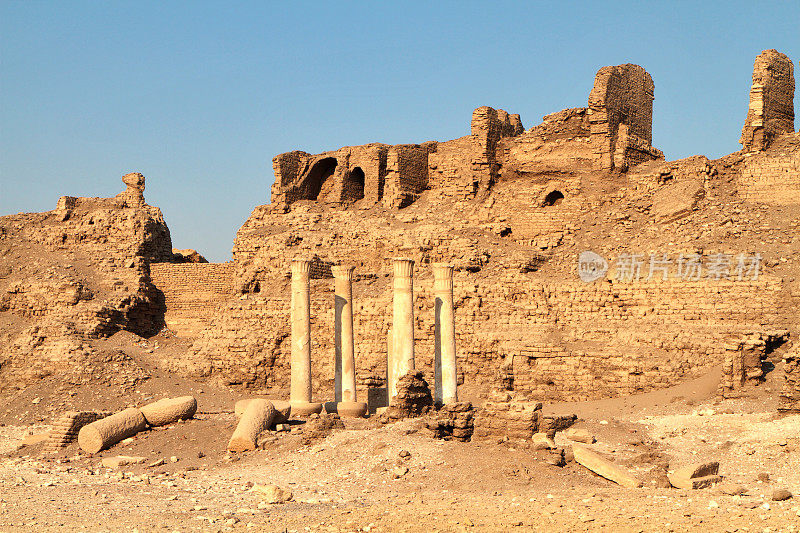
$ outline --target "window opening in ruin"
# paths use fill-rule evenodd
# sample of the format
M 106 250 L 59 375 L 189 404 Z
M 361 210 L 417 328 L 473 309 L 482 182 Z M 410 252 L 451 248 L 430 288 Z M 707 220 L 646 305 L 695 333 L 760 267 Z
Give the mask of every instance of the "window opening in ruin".
M 334 158 L 324 158 L 315 163 L 309 172 L 306 179 L 306 185 L 308 193 L 307 199 L 316 200 L 326 179 L 333 175 L 337 165 L 337 160 Z
M 365 176 L 364 171 L 359 167 L 355 167 L 350 173 L 348 181 L 348 188 L 347 192 L 349 200 L 358 200 L 364 198 Z
M 543 202 L 543 207 L 554 206 L 560 204 L 564 198 L 564 194 L 557 190 L 554 190 L 547 194 Z

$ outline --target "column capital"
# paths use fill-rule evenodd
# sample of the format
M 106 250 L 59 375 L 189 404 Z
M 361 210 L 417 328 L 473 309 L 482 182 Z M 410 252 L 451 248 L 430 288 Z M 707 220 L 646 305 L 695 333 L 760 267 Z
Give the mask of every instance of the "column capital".
M 352 280 L 352 276 L 355 269 L 355 265 L 345 264 L 337 264 L 331 266 L 331 270 L 333 275 L 336 279 L 348 280 Z
M 393 258 L 393 272 L 395 277 L 405 278 L 409 278 L 413 277 L 414 260 L 409 258 Z
M 432 268 L 435 279 L 446 278 L 452 278 L 454 267 L 451 263 L 432 263 Z
M 293 258 L 291 264 L 291 271 L 293 275 L 297 275 L 310 274 L 311 259 L 307 258 Z

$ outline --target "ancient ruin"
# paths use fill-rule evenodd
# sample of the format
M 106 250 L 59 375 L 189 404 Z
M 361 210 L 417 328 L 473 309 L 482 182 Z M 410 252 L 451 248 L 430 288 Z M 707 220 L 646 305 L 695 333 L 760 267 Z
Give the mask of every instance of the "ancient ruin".
M 32 421 L 30 405 L 51 402 L 37 421 L 53 424 L 43 449 L 52 454 L 101 454 L 191 430 L 190 442 L 214 442 L 193 452 L 192 467 L 216 453 L 231 465 L 250 450 L 275 450 L 298 435 L 293 451 L 352 429 L 362 432 L 352 441 L 336 441 L 345 455 L 356 440 L 362 449 L 347 464 L 367 464 L 391 443 L 416 442 L 423 430 L 456 457 L 460 446 L 506 446 L 494 460 L 514 476 L 522 476 L 517 447 L 552 469 L 576 464 L 632 490 L 671 486 L 693 489 L 719 484 L 731 474 L 718 463 L 664 465 L 659 441 L 695 448 L 646 416 L 622 424 L 615 413 L 641 398 L 668 397 L 667 405 L 694 402 L 688 387 L 704 387 L 718 404 L 769 392 L 771 411 L 790 418 L 800 412 L 800 317 L 800 132 L 795 131 L 793 62 L 785 55 L 768 49 L 756 57 L 741 150 L 715 160 L 699 155 L 669 162 L 652 144 L 654 80 L 642 66 L 627 64 L 599 68 L 585 106 L 563 109 L 526 130 L 519 115 L 483 105 L 472 112 L 467 135 L 452 140 L 393 145 L 374 143 L 310 154 L 299 149 L 273 157 L 274 181 L 268 203 L 255 207 L 236 235 L 230 263 L 208 263 L 196 250 L 175 250 L 161 211 L 145 203 L 145 177 L 135 172 L 122 177 L 126 190 L 112 198 L 60 197 L 53 211 L 0 216 L 0 397 L 9 400 L 5 416 Z M 626 433 L 618 446 L 602 455 L 572 402 L 616 401 L 592 431 Z M 416 451 L 403 450 L 370 467 L 396 481 L 407 479 Z M 251 483 L 246 489 L 274 502 L 291 501 L 292 493 Z M 156 377 L 176 390 L 175 399 L 150 402 L 162 392 L 147 389 Z M 613 464 L 608 455 L 631 446 L 629 464 Z M 80 391 L 102 385 L 114 401 Z M 177 457 L 140 467 L 164 468 L 183 460 Z M 103 465 L 141 464 L 133 455 Z M 716 410 L 703 407 L 691 416 L 712 416 Z M 798 446 L 781 434 L 778 447 Z M 651 436 L 633 435 L 648 423 Z M 349 466 L 332 475 L 348 480 Z M 724 446 L 702 439 L 704 450 Z

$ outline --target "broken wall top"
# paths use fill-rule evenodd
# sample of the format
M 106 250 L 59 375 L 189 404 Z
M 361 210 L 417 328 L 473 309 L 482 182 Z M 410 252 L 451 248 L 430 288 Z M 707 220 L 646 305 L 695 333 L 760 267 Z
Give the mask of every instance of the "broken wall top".
M 794 132 L 794 94 L 795 84 L 792 61 L 785 55 L 773 49 L 764 51 L 755 58 L 748 111 L 742 133 L 739 141 L 746 152 L 764 151 L 778 135 Z

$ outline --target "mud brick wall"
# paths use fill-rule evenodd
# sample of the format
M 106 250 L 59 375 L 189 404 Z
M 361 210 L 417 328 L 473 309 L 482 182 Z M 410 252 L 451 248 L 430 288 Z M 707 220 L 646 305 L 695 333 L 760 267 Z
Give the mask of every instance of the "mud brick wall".
M 779 399 L 778 411 L 800 413 L 800 348 L 796 347 L 784 355 L 783 361 L 784 367 L 784 380 Z
M 61 448 L 65 447 L 77 440 L 78 433 L 83 426 L 110 415 L 110 412 L 94 411 L 71 411 L 63 414 L 59 419 L 54 422 L 52 429 L 45 444 L 45 451 L 51 453 L 57 452 Z
M 481 148 L 472 136 L 466 136 L 454 140 L 438 143 L 436 150 L 428 156 L 429 172 L 429 186 L 437 196 L 461 199 L 471 197 L 477 192 L 477 185 L 473 185 L 472 168 L 472 161 L 481 157 Z
M 795 84 L 792 61 L 785 55 L 772 49 L 764 51 L 755 58 L 748 110 L 740 141 L 746 152 L 762 151 L 769 147 L 775 138 L 782 134 L 794 132 L 794 94 Z
M 800 204 L 800 157 L 797 150 L 800 145 L 800 133 L 785 134 L 777 139 L 767 151 L 754 154 L 747 157 L 744 162 L 738 179 L 739 191 L 739 196 L 748 201 L 782 205 L 793 204 Z
M 614 396 L 663 388 L 694 377 L 723 362 L 725 354 L 724 344 L 731 336 L 770 331 L 782 326 L 788 311 L 777 304 L 782 281 L 764 276 L 757 281 L 640 282 L 548 283 L 527 274 L 504 272 L 488 284 L 462 270 L 455 277 L 456 326 L 459 373 L 465 385 L 485 391 L 509 386 L 533 398 L 574 400 Z M 256 295 L 224 304 L 215 314 L 210 326 L 179 364 L 187 370 L 219 374 L 232 383 L 247 383 L 253 386 L 288 387 L 289 372 L 289 303 L 288 294 Z M 369 397 L 368 385 L 382 382 L 386 374 L 386 339 L 391 320 L 391 278 L 357 282 L 354 291 L 354 329 L 359 397 Z M 313 280 L 312 285 L 312 369 L 314 389 L 323 399 L 332 395 L 334 370 L 333 285 L 330 280 Z M 432 380 L 434 330 L 432 280 L 426 269 L 419 268 L 415 282 L 415 318 L 416 366 Z
M 435 143 L 427 145 L 402 145 L 392 146 L 388 152 L 386 162 L 386 176 L 383 194 L 383 202 L 386 207 L 405 207 L 418 198 L 420 193 L 428 187 L 428 153 L 435 148 Z
M 181 336 L 193 336 L 198 334 L 209 325 L 219 304 L 232 296 L 234 271 L 232 263 L 207 263 L 185 264 L 156 263 L 149 266 L 152 282 L 163 294 L 166 307 L 165 322 L 168 328 Z
M 637 137 L 649 146 L 652 141 L 652 104 L 654 97 L 654 84 L 650 75 L 641 66 L 630 64 L 604 67 L 597 72 L 588 102 L 591 135 L 595 158 L 595 170 L 612 170 L 615 166 L 614 154 L 617 150 L 620 125 L 624 125 L 625 137 L 622 144 L 624 149 L 628 137 Z

